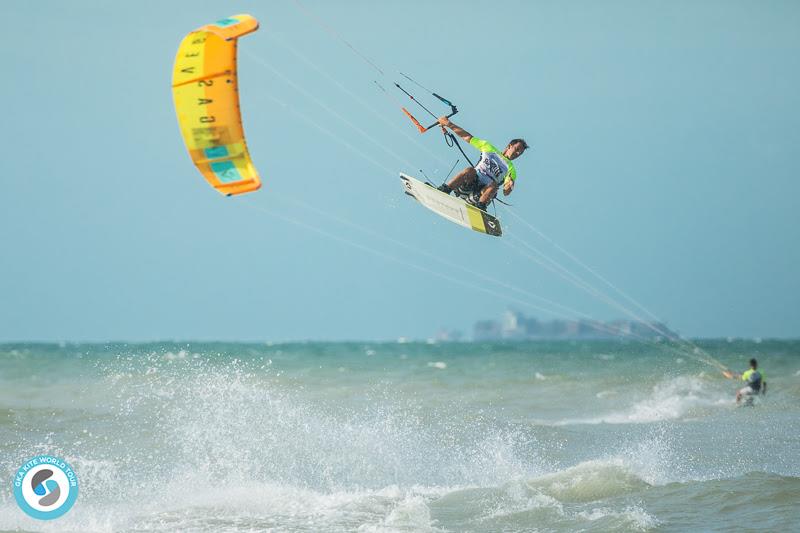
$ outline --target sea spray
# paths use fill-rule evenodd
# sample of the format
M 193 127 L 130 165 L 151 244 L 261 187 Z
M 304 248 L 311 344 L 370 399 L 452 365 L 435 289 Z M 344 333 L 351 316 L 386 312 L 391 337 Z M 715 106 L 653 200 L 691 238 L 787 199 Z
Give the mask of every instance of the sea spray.
M 742 355 L 755 348 L 770 381 L 770 392 L 756 408 L 735 408 L 732 384 L 688 359 L 678 364 L 672 355 L 634 343 L 310 343 L 266 344 L 28 345 L 0 346 L 0 458 L 0 467 L 8 480 L 23 462 L 40 453 L 63 457 L 81 477 L 81 496 L 72 511 L 54 524 L 33 523 L 0 491 L 0 529 L 106 531 L 251 531 L 481 531 L 520 530 L 587 531 L 698 530 L 728 527 L 754 520 L 773 530 L 797 530 L 796 497 L 800 488 L 800 389 L 796 378 L 798 344 L 766 341 L 756 346 L 743 343 L 705 346 L 732 367 L 742 363 Z M 721 514 L 727 501 L 737 505 Z

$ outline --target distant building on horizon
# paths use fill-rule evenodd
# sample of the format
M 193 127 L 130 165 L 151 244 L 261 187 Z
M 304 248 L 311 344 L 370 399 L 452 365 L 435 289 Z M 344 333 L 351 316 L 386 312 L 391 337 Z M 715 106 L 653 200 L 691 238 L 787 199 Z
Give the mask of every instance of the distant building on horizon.
M 502 321 L 482 320 L 475 323 L 473 329 L 473 340 L 479 341 L 492 340 L 532 340 L 537 339 L 546 340 L 569 339 L 604 339 L 631 338 L 653 340 L 663 338 L 678 338 L 678 334 L 672 331 L 664 323 L 627 320 L 618 320 L 607 322 L 592 320 L 561 320 L 541 321 L 532 317 L 527 317 L 519 311 L 508 310 L 504 315 Z
M 464 340 L 464 336 L 462 332 L 458 330 L 454 330 L 442 328 L 437 331 L 432 340 L 440 342 L 456 341 L 460 341 Z

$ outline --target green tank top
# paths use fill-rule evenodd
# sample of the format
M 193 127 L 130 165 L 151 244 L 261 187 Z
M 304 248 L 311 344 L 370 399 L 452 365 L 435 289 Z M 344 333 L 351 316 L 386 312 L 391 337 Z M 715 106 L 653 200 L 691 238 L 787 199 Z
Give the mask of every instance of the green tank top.
M 488 176 L 499 184 L 504 184 L 507 180 L 516 181 L 516 173 L 515 168 L 511 160 L 507 158 L 493 145 L 485 140 L 473 136 L 470 140 L 470 144 L 477 149 L 481 151 L 481 157 L 479 161 L 475 166 L 476 171 Z

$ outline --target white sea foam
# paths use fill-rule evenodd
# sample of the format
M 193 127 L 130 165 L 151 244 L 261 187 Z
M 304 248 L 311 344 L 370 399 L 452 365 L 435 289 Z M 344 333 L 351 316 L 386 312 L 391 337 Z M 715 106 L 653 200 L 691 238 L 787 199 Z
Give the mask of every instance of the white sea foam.
M 582 511 L 577 513 L 577 515 L 591 522 L 602 520 L 609 522 L 622 522 L 626 525 L 638 531 L 644 531 L 654 528 L 659 525 L 659 521 L 648 513 L 642 508 L 638 506 L 629 506 L 622 510 L 616 510 L 605 507 L 594 508 L 588 511 Z M 609 529 L 612 529 L 613 525 L 609 523 Z
M 451 489 L 427 490 L 418 486 L 405 489 L 392 486 L 377 490 L 362 490 L 322 492 L 282 485 L 253 483 L 233 486 L 192 486 L 190 490 L 171 485 L 168 490 L 154 491 L 148 498 L 132 502 L 121 501 L 111 505 L 84 502 L 59 520 L 51 522 L 38 522 L 28 518 L 20 511 L 11 507 L 11 502 L 0 502 L 0 526 L 4 529 L 33 529 L 45 531 L 72 531 L 105 532 L 125 530 L 148 531 L 258 531 L 273 528 L 280 530 L 342 532 L 440 531 L 433 526 L 428 502 Z
M 362 524 L 358 527 L 357 531 L 365 533 L 390 533 L 404 531 L 433 532 L 441 530 L 433 526 L 430 509 L 422 496 L 416 495 L 406 495 L 403 499 L 396 503 L 385 517 L 376 524 L 372 523 Z
M 186 359 L 189 354 L 188 350 L 180 350 L 177 352 L 166 352 L 163 357 L 168 360 Z
M 599 399 L 603 399 L 609 397 L 617 395 L 619 393 L 615 390 L 605 390 L 598 392 L 595 396 Z
M 529 486 L 534 487 L 546 494 L 555 498 L 562 502 L 588 502 L 622 495 L 645 488 L 649 485 L 629 466 L 629 461 L 622 457 L 615 457 L 607 459 L 584 461 L 574 466 L 529 480 Z
M 484 497 L 483 501 L 490 502 L 485 509 L 480 511 L 475 519 L 480 522 L 486 522 L 500 518 L 504 518 L 534 510 L 541 511 L 561 517 L 565 515 L 563 504 L 557 499 L 531 487 L 522 480 L 516 480 L 508 483 L 497 489 L 485 492 L 492 495 L 492 497 Z
M 601 522 L 610 529 L 620 528 L 642 530 L 654 527 L 659 522 L 639 506 L 627 506 L 622 508 L 598 507 L 592 503 L 645 490 L 649 485 L 628 468 L 622 458 L 605 460 L 589 461 L 555 472 L 526 480 L 518 479 L 494 488 L 479 488 L 456 491 L 445 496 L 447 509 L 457 505 L 468 515 L 464 518 L 473 526 L 480 523 L 479 530 L 502 530 L 507 523 L 525 524 L 530 528 L 582 529 L 589 522 Z
M 653 387 L 649 395 L 635 402 L 628 407 L 617 411 L 593 417 L 565 419 L 551 423 L 557 426 L 587 424 L 613 424 L 650 423 L 687 417 L 693 412 L 699 409 L 719 406 L 721 400 L 726 404 L 730 403 L 715 389 L 709 387 L 708 383 L 699 377 L 689 376 L 680 376 L 665 380 Z M 615 391 L 602 391 L 596 394 L 596 398 L 603 398 L 612 395 Z

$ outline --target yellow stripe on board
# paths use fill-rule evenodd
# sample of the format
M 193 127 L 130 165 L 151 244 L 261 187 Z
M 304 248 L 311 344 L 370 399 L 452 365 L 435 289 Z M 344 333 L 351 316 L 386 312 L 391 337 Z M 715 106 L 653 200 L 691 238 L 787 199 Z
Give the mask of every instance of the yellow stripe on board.
M 471 225 L 474 230 L 481 232 L 486 233 L 486 229 L 484 224 L 483 217 L 478 209 L 468 204 L 466 205 L 468 217 Z

